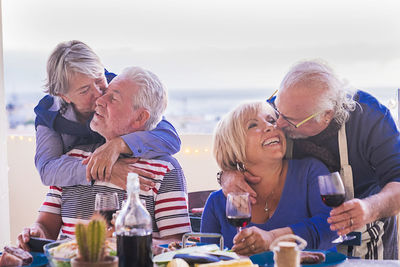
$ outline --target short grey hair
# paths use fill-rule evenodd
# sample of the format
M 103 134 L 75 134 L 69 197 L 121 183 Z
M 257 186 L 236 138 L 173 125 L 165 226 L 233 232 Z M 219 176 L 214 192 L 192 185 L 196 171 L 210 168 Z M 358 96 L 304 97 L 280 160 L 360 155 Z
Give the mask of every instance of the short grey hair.
M 340 126 L 349 119 L 350 112 L 355 110 L 356 104 L 355 100 L 353 99 L 354 95 L 354 91 L 345 88 L 345 84 L 341 82 L 330 67 L 324 62 L 320 60 L 311 60 L 307 61 L 303 61 L 296 64 L 291 68 L 282 81 L 280 86 L 280 90 L 284 90 L 299 85 L 303 85 L 311 90 L 317 88 L 323 89 L 320 99 L 317 100 L 317 104 L 315 112 L 327 110 L 333 110 L 334 114 L 333 118 Z M 316 117 L 317 120 L 321 119 L 321 115 Z
M 246 102 L 239 105 L 223 117 L 218 123 L 214 131 L 213 144 L 213 153 L 217 163 L 221 170 L 225 171 L 237 169 L 237 163 L 245 163 L 247 158 L 246 155 L 246 147 L 247 125 L 249 119 L 263 111 L 269 113 L 275 118 L 275 113 L 271 106 L 265 102 L 256 101 L 258 102 Z
M 87 45 L 80 41 L 73 40 L 65 42 L 59 43 L 50 55 L 47 62 L 47 77 L 45 87 L 45 92 L 51 95 L 56 96 L 60 94 L 66 95 L 68 92 L 71 79 L 75 73 L 79 73 L 87 75 L 90 77 L 97 78 L 101 77 L 104 73 L 104 67 L 96 53 Z
M 133 96 L 133 108 L 136 109 L 140 108 L 144 108 L 150 112 L 150 116 L 144 126 L 145 130 L 150 130 L 154 129 L 161 120 L 167 106 L 167 92 L 165 87 L 158 77 L 152 72 L 148 70 L 144 69 L 140 67 L 128 67 L 123 70 L 116 78 L 120 78 L 127 79 L 131 81 L 136 83 L 139 87 L 138 94 Z

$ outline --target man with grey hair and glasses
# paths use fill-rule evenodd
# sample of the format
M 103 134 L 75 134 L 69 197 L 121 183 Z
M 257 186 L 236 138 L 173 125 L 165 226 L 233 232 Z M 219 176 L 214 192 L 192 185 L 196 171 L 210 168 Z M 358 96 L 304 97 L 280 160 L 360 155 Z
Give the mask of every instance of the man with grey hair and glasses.
M 337 231 L 341 236 L 354 231 L 361 232 L 361 246 L 340 246 L 340 250 L 349 255 L 366 259 L 398 259 L 397 227 L 395 217 L 400 211 L 400 140 L 398 130 L 389 110 L 370 94 L 360 91 L 353 93 L 346 92 L 343 85 L 328 66 L 318 61 L 304 61 L 293 66 L 283 80 L 276 98 L 269 101 L 275 109 L 278 127 L 282 128 L 292 143 L 287 152 L 287 157 L 301 158 L 306 157 L 316 157 L 325 163 L 331 172 L 339 171 L 345 184 L 347 201 L 332 210 L 328 221 L 331 225 L 331 229 Z M 249 173 L 232 172 L 219 173 L 220 182 L 225 194 L 234 191 L 246 191 L 255 196 L 254 192 L 247 183 L 258 183 L 259 179 Z

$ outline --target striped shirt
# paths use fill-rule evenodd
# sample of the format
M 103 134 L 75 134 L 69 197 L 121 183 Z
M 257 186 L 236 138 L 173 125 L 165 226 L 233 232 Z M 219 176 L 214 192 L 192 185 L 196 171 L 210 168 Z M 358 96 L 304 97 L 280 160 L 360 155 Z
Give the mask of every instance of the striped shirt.
M 153 237 L 162 238 L 166 236 L 190 232 L 191 228 L 188 211 L 186 181 L 182 170 L 176 160 L 170 156 L 165 156 L 160 159 L 151 159 L 153 160 L 142 159 L 131 165 L 152 173 L 156 176 L 153 180 L 155 186 L 152 190 L 144 191 L 140 190 L 140 198 L 146 202 L 146 208 L 152 217 L 153 223 Z M 87 222 L 94 213 L 94 204 L 96 194 L 100 192 L 117 192 L 121 207 L 122 200 L 126 198 L 126 191 L 110 183 L 104 182 L 97 182 L 92 186 L 83 185 L 60 187 L 51 186 L 39 211 L 60 214 L 62 217 L 61 235 L 74 238 L 75 224 L 79 221 Z M 87 157 L 91 153 L 76 149 L 72 149 L 67 155 L 83 159 Z

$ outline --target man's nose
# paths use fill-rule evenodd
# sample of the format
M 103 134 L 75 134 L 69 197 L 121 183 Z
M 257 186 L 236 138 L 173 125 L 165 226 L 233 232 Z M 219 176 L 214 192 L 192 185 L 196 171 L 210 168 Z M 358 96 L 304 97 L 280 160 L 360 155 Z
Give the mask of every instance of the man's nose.
M 280 116 L 279 116 L 276 121 L 276 126 L 279 128 L 283 128 L 288 126 L 288 122 Z
M 93 93 L 96 98 L 100 98 L 98 97 L 102 96 L 104 91 L 103 90 L 100 86 L 94 86 L 94 90 Z
M 272 131 L 275 127 L 275 124 L 271 123 L 267 121 L 264 123 L 263 129 L 264 127 L 263 131 L 266 132 Z
M 105 106 L 105 99 L 104 99 L 106 95 L 101 95 L 101 96 L 97 98 L 96 102 L 96 106 Z

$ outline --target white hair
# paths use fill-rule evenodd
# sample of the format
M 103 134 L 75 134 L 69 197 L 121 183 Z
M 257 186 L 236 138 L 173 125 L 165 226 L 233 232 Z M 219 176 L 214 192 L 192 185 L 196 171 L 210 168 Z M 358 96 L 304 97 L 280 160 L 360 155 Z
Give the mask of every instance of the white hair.
M 324 91 L 323 92 L 317 102 L 315 112 L 326 110 L 333 110 L 334 114 L 333 118 L 340 126 L 349 119 L 350 112 L 354 110 L 356 106 L 356 102 L 353 98 L 354 92 L 350 90 L 346 90 L 343 82 L 340 81 L 329 66 L 325 63 L 319 60 L 312 60 L 308 61 L 303 61 L 296 64 L 291 68 L 284 78 L 280 85 L 280 90 L 284 90 L 301 84 L 312 91 L 318 88 Z M 321 115 L 316 117 L 317 121 L 323 117 Z
M 49 57 L 47 63 L 47 78 L 45 86 L 45 92 L 51 95 L 56 96 L 60 94 L 66 95 L 68 93 L 70 81 L 76 73 L 81 73 L 93 78 L 100 78 L 104 73 L 104 67 L 96 53 L 87 45 L 81 41 L 71 40 L 72 41 L 63 42 L 58 44 Z
M 167 93 L 166 89 L 158 77 L 153 73 L 140 67 L 128 67 L 123 70 L 117 77 L 127 79 L 137 84 L 139 88 L 137 95 L 133 95 L 133 108 L 136 109 L 140 108 L 144 108 L 149 111 L 150 115 L 144 126 L 145 130 L 150 130 L 154 129 L 161 120 L 167 106 Z

